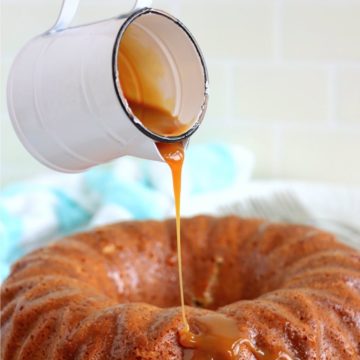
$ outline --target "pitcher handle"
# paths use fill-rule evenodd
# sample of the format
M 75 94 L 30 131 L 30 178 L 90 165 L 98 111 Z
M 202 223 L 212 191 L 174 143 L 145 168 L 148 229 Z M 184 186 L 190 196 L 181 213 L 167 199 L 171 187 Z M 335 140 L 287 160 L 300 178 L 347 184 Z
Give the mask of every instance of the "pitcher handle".
M 63 30 L 70 26 L 77 12 L 80 0 L 63 0 L 62 7 L 60 13 L 56 22 L 53 27 L 48 32 L 54 32 Z M 152 0 L 136 0 L 134 6 L 131 11 L 136 11 L 143 8 L 151 6 Z

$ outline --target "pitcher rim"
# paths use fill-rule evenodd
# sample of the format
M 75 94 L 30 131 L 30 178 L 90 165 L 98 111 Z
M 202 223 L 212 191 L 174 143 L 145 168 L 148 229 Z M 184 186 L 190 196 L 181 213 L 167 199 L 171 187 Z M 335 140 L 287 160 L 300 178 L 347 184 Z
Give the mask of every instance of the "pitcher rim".
M 197 131 L 204 118 L 208 101 L 208 73 L 204 57 L 196 40 L 184 24 L 175 17 L 163 11 L 152 8 L 146 8 L 133 12 L 121 26 L 115 39 L 112 57 L 112 76 L 116 94 L 121 106 L 129 119 L 141 132 L 156 142 L 172 143 L 186 140 Z M 204 100 L 201 106 L 201 112 L 198 119 L 195 122 L 187 131 L 180 135 L 170 136 L 161 135 L 151 131 L 142 124 L 141 121 L 135 121 L 136 118 L 127 105 L 127 101 L 122 92 L 118 72 L 117 61 L 120 43 L 123 35 L 130 24 L 134 22 L 138 17 L 152 13 L 165 17 L 173 22 L 181 28 L 189 38 L 193 45 L 200 60 L 203 72 L 204 84 Z

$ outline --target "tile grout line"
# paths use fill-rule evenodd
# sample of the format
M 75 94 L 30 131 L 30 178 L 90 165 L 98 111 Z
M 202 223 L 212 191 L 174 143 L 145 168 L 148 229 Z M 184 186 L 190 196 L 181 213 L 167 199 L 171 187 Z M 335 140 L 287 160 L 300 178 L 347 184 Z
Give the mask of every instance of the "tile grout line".
M 225 112 L 226 116 L 230 118 L 234 117 L 234 112 L 237 100 L 235 94 L 235 80 L 234 78 L 236 70 L 234 65 L 227 64 L 226 67 L 226 91 L 227 97 L 226 101 Z
M 230 57 L 219 57 L 213 56 L 208 58 L 213 64 L 222 64 L 226 63 L 230 65 L 249 66 L 272 67 L 277 64 L 273 58 L 263 59 L 258 58 L 248 59 L 238 59 Z M 331 60 L 322 61 L 324 60 L 297 60 L 289 59 L 287 60 L 282 60 L 281 65 L 286 68 L 295 67 L 309 67 L 324 68 L 324 66 L 329 66 L 334 65 L 334 62 Z M 352 60 L 342 60 L 341 64 L 354 69 L 360 69 L 360 62 Z
M 284 134 L 284 130 L 281 126 L 277 125 L 274 125 L 272 132 L 273 132 L 273 139 L 274 143 L 272 151 L 272 157 L 271 172 L 273 177 L 277 177 L 280 176 L 281 170 L 282 157 L 282 152 L 283 146 L 282 141 Z
M 173 4 L 173 15 L 174 15 L 179 18 L 183 17 L 182 16 L 181 12 L 182 8 L 181 4 L 181 0 L 172 0 Z
M 275 0 L 274 8 L 273 13 L 273 55 L 274 61 L 276 65 L 281 65 L 283 62 L 283 29 L 284 9 L 284 5 L 283 0 Z
M 222 119 L 224 123 L 231 124 L 235 127 L 249 126 L 255 129 L 258 128 L 264 128 L 271 129 L 275 127 L 278 127 L 286 131 L 288 130 L 309 131 L 322 131 L 327 130 L 332 131 L 336 128 L 328 127 L 329 124 L 327 120 L 319 122 L 313 121 L 309 121 L 306 123 L 295 121 L 281 121 L 269 120 L 271 121 L 263 120 L 254 120 L 247 118 L 242 118 L 238 116 L 227 116 L 223 115 Z M 358 124 L 342 124 L 341 127 L 337 128 L 336 129 L 341 132 L 359 132 L 360 136 L 360 123 Z M 218 120 L 218 117 L 210 116 L 207 118 L 209 121 Z
M 333 65 L 329 65 L 327 69 L 328 81 L 327 87 L 328 87 L 327 91 L 328 115 L 328 121 L 331 128 L 336 128 L 338 124 L 338 100 L 337 81 L 338 71 L 337 67 L 334 63 Z

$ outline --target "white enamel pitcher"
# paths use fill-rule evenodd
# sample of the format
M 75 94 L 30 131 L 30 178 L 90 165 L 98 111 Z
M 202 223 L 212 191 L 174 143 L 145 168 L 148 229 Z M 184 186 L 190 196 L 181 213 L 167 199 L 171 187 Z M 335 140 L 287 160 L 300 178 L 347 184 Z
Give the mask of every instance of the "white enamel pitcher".
M 63 0 L 61 12 L 58 19 L 52 29 L 30 41 L 17 56 L 11 69 L 8 82 L 8 107 L 11 119 L 18 136 L 28 151 L 37 159 L 50 168 L 64 172 L 79 172 L 94 166 L 125 155 L 130 155 L 153 160 L 163 160 L 154 142 L 174 142 L 188 139 L 198 128 L 203 118 L 207 104 L 207 90 L 208 84 L 206 66 L 200 50 L 192 35 L 180 21 L 166 13 L 150 8 L 151 1 L 137 1 L 133 9 L 130 13 L 99 22 L 76 27 L 69 27 L 78 8 L 79 0 Z M 173 111 L 176 116 L 180 114 L 192 120 L 184 134 L 168 137 L 154 133 L 145 127 L 134 115 L 123 94 L 119 79 L 117 57 L 123 34 L 130 24 L 136 24 L 140 30 L 141 41 L 146 42 L 159 53 L 164 61 L 162 65 L 166 70 L 161 81 L 162 91 L 176 99 Z

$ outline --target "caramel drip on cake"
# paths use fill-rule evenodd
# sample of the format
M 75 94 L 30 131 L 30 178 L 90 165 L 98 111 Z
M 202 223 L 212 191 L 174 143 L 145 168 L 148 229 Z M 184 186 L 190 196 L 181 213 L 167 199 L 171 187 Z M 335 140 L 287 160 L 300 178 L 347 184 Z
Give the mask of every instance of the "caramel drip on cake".
M 243 336 L 238 329 L 237 323 L 232 319 L 221 314 L 213 313 L 194 319 L 194 328 L 193 332 L 184 330 L 180 332 L 180 343 L 188 350 L 185 350 L 184 360 L 238 360 L 241 354 L 246 350 L 258 360 L 291 360 L 291 357 L 280 351 L 274 353 L 258 349 L 254 346 L 250 340 Z

